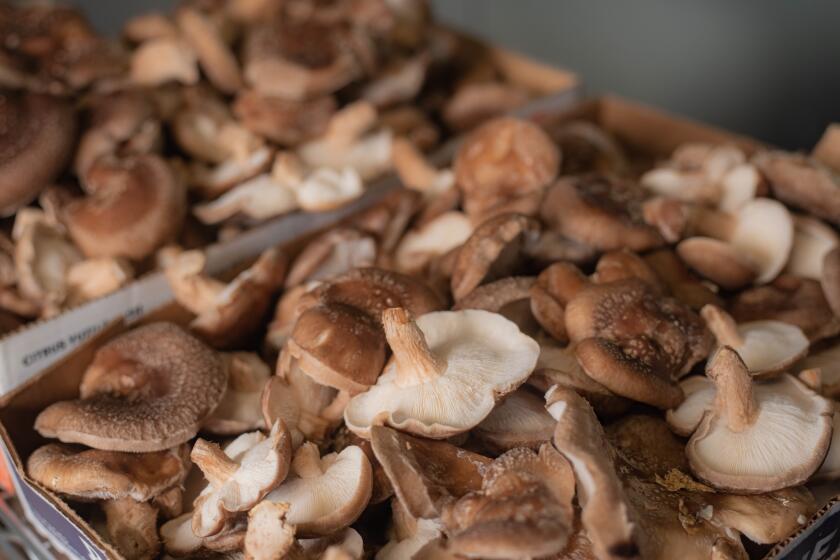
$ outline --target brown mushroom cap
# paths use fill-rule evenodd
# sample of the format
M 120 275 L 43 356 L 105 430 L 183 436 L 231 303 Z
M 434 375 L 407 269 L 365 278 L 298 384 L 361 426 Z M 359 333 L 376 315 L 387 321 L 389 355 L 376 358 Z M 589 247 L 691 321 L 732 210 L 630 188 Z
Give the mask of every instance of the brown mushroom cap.
M 538 452 L 523 448 L 515 448 L 501 455 L 486 468 L 481 490 L 467 495 L 447 508 L 442 517 L 449 530 L 447 548 L 456 554 L 473 558 L 545 557 L 557 554 L 565 548 L 572 530 L 574 514 L 572 504 L 575 488 L 575 477 L 567 461 L 549 444 L 544 444 Z
M 71 107 L 62 101 L 45 95 L 29 93 L 16 95 L 3 93 L 0 97 L 0 194 L 0 215 L 7 216 L 35 198 L 41 190 L 61 172 L 71 156 L 76 132 L 75 116 Z
M 501 117 L 488 122 L 471 133 L 460 147 L 454 163 L 457 184 L 465 195 L 465 209 L 469 215 L 476 214 L 506 199 L 542 189 L 557 176 L 561 154 L 547 135 L 537 126 L 529 122 L 507 117 Z
M 337 105 L 334 97 L 326 96 L 304 101 L 293 101 L 273 96 L 264 95 L 252 90 L 246 90 L 239 93 L 233 104 L 233 111 L 244 127 L 255 133 L 281 145 L 291 147 L 325 134 L 330 119 L 336 110 Z
M 186 445 L 163 451 L 148 453 L 129 453 L 91 449 L 84 450 L 63 444 L 48 444 L 34 451 L 27 461 L 27 474 L 52 491 L 78 499 L 89 500 L 130 498 L 137 501 L 147 501 L 159 495 L 168 489 L 183 482 L 189 467 L 189 450 Z
M 143 155 L 119 161 L 98 161 L 89 171 L 87 181 L 91 194 L 84 198 L 69 203 L 64 209 L 64 218 L 71 237 L 87 256 L 125 257 L 140 260 L 148 255 L 179 233 L 186 209 L 186 191 L 169 166 L 162 158 L 152 155 Z
M 684 375 L 699 361 L 706 357 L 714 341 L 699 316 L 675 299 L 661 297 L 637 277 L 601 285 L 592 285 L 580 292 L 566 307 L 566 326 L 570 340 L 576 344 L 576 355 L 587 374 L 616 394 L 663 408 L 670 408 L 678 404 L 684 397 L 675 380 Z
M 523 387 L 508 395 L 471 433 L 492 450 L 498 452 L 504 452 L 517 447 L 536 449 L 543 443 L 550 440 L 556 423 L 546 411 L 543 397 L 527 387 Z
M 697 311 L 707 304 L 721 304 L 720 299 L 710 290 L 708 286 L 691 274 L 674 252 L 668 249 L 662 249 L 644 255 L 645 262 L 653 269 L 660 281 L 667 289 L 673 297 L 687 305 L 692 309 Z
M 457 89 L 443 108 L 443 117 L 446 123 L 454 129 L 460 131 L 469 131 L 489 119 L 503 115 L 526 103 L 529 97 L 526 91 L 516 85 L 499 82 L 479 82 L 465 84 Z
M 443 507 L 469 492 L 480 489 L 484 471 L 491 460 L 481 455 L 464 450 L 448 443 L 415 437 L 384 426 L 373 426 L 371 430 L 371 442 L 373 451 L 391 483 L 400 502 L 410 515 L 416 518 L 436 518 L 441 514 Z
M 547 227 L 569 238 L 602 251 L 624 248 L 636 251 L 648 250 L 663 245 L 664 241 L 657 230 L 643 221 L 641 204 L 645 194 L 634 183 L 593 175 L 571 178 L 563 178 L 548 188 L 541 212 L 541 217 Z
M 832 222 L 840 225 L 840 188 L 837 176 L 832 170 L 816 161 L 797 154 L 788 154 L 781 152 L 772 152 L 755 157 L 755 162 L 767 179 L 775 197 L 787 204 L 802 208 L 814 215 Z
M 522 259 L 522 247 L 539 232 L 539 223 L 535 220 L 519 214 L 503 214 L 490 219 L 480 225 L 458 251 L 451 281 L 451 290 L 456 301 L 462 299 L 482 283 L 510 275 Z
M 560 262 L 551 265 L 542 271 L 530 291 L 531 299 L 531 310 L 538 323 L 555 339 L 562 342 L 568 340 L 565 322 L 565 305 L 588 283 L 586 278 L 577 267 L 569 263 Z
M 707 237 L 693 237 L 684 240 L 677 245 L 677 253 L 686 264 L 702 276 L 710 280 L 722 288 L 729 290 L 735 290 L 753 283 L 757 277 L 756 267 L 747 257 L 730 244 L 719 240 Z
M 137 328 L 110 341 L 98 350 L 83 379 L 80 390 L 81 400 L 56 402 L 41 412 L 35 422 L 35 429 L 42 435 L 70 443 L 80 443 L 99 449 L 132 452 L 148 452 L 164 450 L 185 442 L 195 436 L 202 422 L 219 403 L 225 390 L 226 376 L 221 360 L 211 349 L 173 324 L 157 323 Z
M 469 309 L 479 309 L 501 314 L 518 325 L 520 329 L 527 334 L 534 335 L 540 328 L 532 312 L 530 291 L 535 281 L 534 277 L 516 276 L 511 276 L 482 285 L 474 289 L 454 306 L 452 310 Z

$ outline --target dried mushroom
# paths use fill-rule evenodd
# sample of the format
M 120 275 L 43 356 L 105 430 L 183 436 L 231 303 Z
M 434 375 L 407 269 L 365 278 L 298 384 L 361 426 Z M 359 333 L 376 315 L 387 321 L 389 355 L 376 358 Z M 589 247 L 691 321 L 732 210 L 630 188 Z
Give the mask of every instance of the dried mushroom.
M 756 164 L 768 180 L 773 194 L 784 203 L 801 208 L 819 217 L 840 225 L 840 200 L 837 195 L 839 189 L 836 173 L 831 169 L 815 160 L 798 155 L 779 152 L 772 152 L 755 157 Z

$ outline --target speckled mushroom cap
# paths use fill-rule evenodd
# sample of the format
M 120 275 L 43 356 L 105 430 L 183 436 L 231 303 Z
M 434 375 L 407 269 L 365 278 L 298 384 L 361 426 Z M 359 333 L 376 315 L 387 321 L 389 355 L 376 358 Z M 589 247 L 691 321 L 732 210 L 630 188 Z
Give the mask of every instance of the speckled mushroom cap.
M 371 426 L 386 425 L 423 436 L 441 439 L 470 430 L 491 413 L 497 399 L 514 390 L 525 381 L 535 366 L 539 353 L 539 345 L 531 338 L 521 333 L 517 325 L 500 315 L 479 310 L 446 311 L 429 313 L 412 322 L 404 309 L 396 308 L 383 312 L 385 333 L 394 355 L 375 385 L 366 392 L 353 397 L 345 410 L 345 421 L 349 429 L 362 437 L 369 437 Z
M 635 277 L 606 284 L 587 286 L 566 307 L 566 327 L 571 341 L 576 344 L 576 356 L 587 374 L 616 394 L 663 408 L 673 408 L 682 401 L 683 395 L 676 381 L 707 356 L 714 340 L 698 315 L 676 300 L 659 296 L 644 282 Z
M 784 375 L 770 382 L 754 384 L 744 364 L 733 349 L 724 346 L 711 358 L 706 373 L 716 384 L 716 399 L 687 444 L 686 454 L 694 474 L 716 487 L 746 493 L 764 492 L 801 484 L 816 471 L 825 458 L 831 438 L 833 405 L 790 375 Z
M 73 446 L 53 443 L 40 447 L 27 460 L 27 472 L 29 476 L 52 491 L 81 500 L 118 499 L 127 497 L 137 501 L 148 501 L 171 487 L 181 484 L 186 477 L 189 466 L 189 450 L 186 445 L 163 451 L 148 453 L 129 453 L 78 448 Z
M 104 256 L 143 259 L 167 241 L 173 238 L 180 229 L 186 211 L 186 190 L 165 161 L 157 155 L 142 155 L 118 161 L 99 161 L 88 171 L 87 182 L 92 193 L 86 197 L 70 202 L 64 210 L 64 219 L 73 240 L 88 257 Z
M 35 198 L 41 190 L 60 173 L 72 154 L 76 130 L 75 116 L 71 107 L 66 103 L 50 96 L 32 93 L 20 94 L 2 93 L 0 97 L 0 194 L 0 215 L 7 216 Z
M 222 361 L 216 353 L 180 328 L 170 323 L 155 323 L 137 328 L 110 341 L 98 350 L 82 381 L 79 400 L 57 402 L 41 412 L 35 422 L 35 429 L 42 435 L 70 443 L 81 443 L 97 449 L 133 452 L 148 452 L 164 450 L 187 441 L 196 435 L 201 424 L 220 402 L 226 387 L 226 374 Z
M 633 183 L 621 182 L 604 176 L 589 175 L 560 179 L 547 190 L 540 214 L 547 227 L 569 238 L 603 251 L 625 248 L 636 251 L 648 250 L 663 245 L 664 241 L 657 230 L 644 222 L 642 215 L 642 202 L 645 197 L 644 191 Z
M 774 195 L 783 202 L 803 209 L 819 217 L 840 225 L 840 183 L 835 172 L 815 160 L 796 154 L 788 154 L 781 152 L 770 152 L 756 157 L 755 162 L 769 182 Z
M 472 132 L 460 147 L 454 163 L 456 183 L 464 194 L 466 211 L 470 216 L 479 214 L 505 200 L 543 189 L 557 176 L 560 160 L 560 153 L 549 137 L 537 126 L 529 122 L 508 117 L 502 117 L 491 120 Z

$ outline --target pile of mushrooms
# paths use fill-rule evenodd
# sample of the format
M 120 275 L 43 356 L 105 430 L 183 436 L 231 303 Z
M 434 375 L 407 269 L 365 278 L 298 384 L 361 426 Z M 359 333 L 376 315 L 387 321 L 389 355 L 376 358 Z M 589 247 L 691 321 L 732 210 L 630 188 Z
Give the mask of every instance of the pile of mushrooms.
M 128 558 L 185 557 L 356 559 L 566 558 L 745 559 L 800 530 L 822 504 L 818 497 L 840 477 L 840 366 L 838 215 L 826 215 L 831 205 L 812 206 L 801 177 L 836 180 L 823 166 L 804 158 L 774 153 L 749 154 L 732 146 L 688 145 L 643 175 L 618 142 L 591 122 L 559 123 L 543 127 L 504 116 L 485 123 L 465 138 L 450 168 L 435 168 L 411 141 L 394 141 L 395 169 L 406 186 L 293 251 L 277 246 L 223 278 L 206 275 L 202 251 L 168 249 L 164 270 L 179 304 L 195 316 L 187 325 L 155 324 L 138 327 L 102 345 L 84 375 L 77 400 L 54 403 L 39 414 L 34 429 L 55 440 L 28 457 L 29 476 L 74 504 L 93 501 L 101 507 L 78 506 L 106 540 Z M 296 93 L 336 83 L 345 62 L 339 56 L 313 81 L 294 83 Z M 299 155 L 271 171 L 275 179 L 312 164 Z M 276 68 L 261 59 L 267 88 L 293 87 L 269 81 Z
M 534 94 L 508 82 L 488 51 L 435 24 L 426 0 L 292 0 L 223 0 L 219 2 L 182 1 L 169 13 L 147 13 L 127 20 L 118 38 L 99 36 L 81 13 L 69 7 L 7 3 L 0 5 L 0 200 L 0 332 L 7 333 L 26 321 L 49 317 L 112 292 L 164 261 L 159 253 L 173 244 L 186 251 L 231 238 L 249 227 L 293 211 L 323 212 L 345 205 L 360 197 L 371 182 L 394 167 L 402 143 L 425 153 L 458 134 L 524 103 Z M 32 213 L 44 215 L 33 227 Z

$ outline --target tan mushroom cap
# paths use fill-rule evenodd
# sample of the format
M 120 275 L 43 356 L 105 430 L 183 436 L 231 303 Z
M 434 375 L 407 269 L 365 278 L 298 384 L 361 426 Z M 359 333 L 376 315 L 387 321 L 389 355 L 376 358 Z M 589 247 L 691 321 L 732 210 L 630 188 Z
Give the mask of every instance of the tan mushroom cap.
M 735 350 L 744 362 L 752 376 L 757 377 L 770 376 L 786 370 L 808 352 L 809 341 L 800 328 L 794 325 L 780 321 L 755 321 L 737 324 L 730 315 L 717 306 L 708 305 L 701 310 L 701 315 L 721 346 L 728 346 Z
M 290 288 L 286 288 L 280 297 L 276 305 L 273 318 L 266 334 L 266 342 L 273 348 L 278 350 L 284 346 L 299 316 L 308 308 L 317 305 L 318 301 L 313 297 L 311 291 L 320 283 L 315 282 L 298 285 Z
M 551 265 L 542 271 L 530 291 L 531 299 L 531 310 L 535 318 L 545 331 L 555 339 L 562 342 L 568 340 L 565 321 L 565 307 L 572 298 L 588 283 L 586 278 L 577 267 L 569 263 L 560 262 Z
M 685 400 L 676 408 L 668 410 L 666 414 L 666 419 L 670 428 L 677 434 L 684 437 L 689 437 L 698 427 L 705 413 L 711 409 L 715 396 L 715 389 L 714 382 L 706 376 L 694 375 L 680 381 L 680 386 L 685 395 Z
M 196 536 L 207 537 L 218 534 L 224 527 L 225 522 L 232 514 L 249 510 L 282 482 L 287 476 L 292 458 L 291 438 L 285 424 L 277 420 L 266 438 L 259 431 L 256 437 L 248 435 L 240 436 L 240 444 L 248 449 L 241 453 L 233 453 L 239 446 L 230 446 L 224 450 L 215 444 L 199 438 L 194 445 L 191 454 L 192 461 L 201 469 L 211 486 L 211 492 L 204 492 L 196 501 L 192 524 Z
M 423 436 L 440 439 L 470 430 L 491 413 L 497 399 L 516 389 L 532 372 L 539 354 L 539 346 L 533 339 L 521 333 L 516 325 L 500 315 L 480 310 L 444 311 L 428 313 L 412 321 L 403 308 L 385 310 L 382 318 L 386 336 L 394 355 L 377 381 L 368 391 L 354 397 L 345 410 L 345 421 L 349 429 L 362 437 L 369 437 L 371 426 L 386 425 Z
M 227 389 L 220 403 L 210 416 L 203 422 L 202 429 L 217 435 L 237 435 L 247 431 L 264 428 L 273 424 L 265 424 L 260 406 L 263 390 L 272 373 L 270 368 L 253 352 L 232 352 L 223 356 L 228 372 L 228 384 Z
M 531 290 L 535 282 L 534 277 L 518 276 L 510 276 L 480 286 L 473 290 L 453 307 L 453 310 L 468 309 L 479 309 L 500 314 L 517 324 L 521 331 L 531 336 L 537 333 L 540 327 L 533 314 L 531 303 Z
M 48 444 L 34 451 L 27 461 L 27 474 L 35 480 L 52 491 L 78 499 L 89 500 L 130 498 L 136 501 L 148 501 L 172 487 L 182 483 L 189 468 L 188 449 L 186 445 L 164 451 L 149 453 L 129 453 L 91 449 L 85 450 L 62 444 Z
M 325 96 L 303 101 L 293 101 L 274 96 L 265 95 L 253 90 L 244 90 L 239 93 L 233 103 L 232 110 L 243 126 L 257 134 L 283 146 L 291 147 L 320 136 L 325 133 L 330 119 L 336 110 L 337 104 L 333 96 Z
M 662 249 L 647 254 L 643 257 L 645 261 L 655 273 L 660 282 L 671 295 L 694 310 L 699 311 L 705 304 L 721 304 L 720 300 L 707 284 L 699 280 L 696 276 L 692 275 L 678 257 L 675 252 L 669 249 Z
M 588 375 L 616 394 L 666 409 L 678 405 L 684 397 L 676 381 L 707 355 L 713 344 L 712 338 L 699 316 L 676 300 L 659 296 L 645 283 L 636 277 L 605 284 L 588 286 L 566 305 L 565 319 L 569 338 L 576 345 L 575 350 L 579 362 Z
M 285 281 L 285 287 L 290 288 L 308 282 L 327 280 L 355 269 L 373 265 L 376 257 L 376 242 L 373 237 L 353 228 L 337 227 L 330 230 L 312 240 L 294 260 Z
M 521 387 L 507 396 L 471 433 L 495 452 L 503 452 L 519 447 L 536 449 L 543 443 L 551 439 L 556 422 L 545 410 L 544 399 L 537 393 L 526 387 Z
M 385 363 L 385 340 L 379 324 L 361 311 L 347 305 L 333 303 L 309 308 L 299 316 L 287 344 L 288 353 L 296 359 L 300 369 L 320 384 L 355 393 L 362 392 L 375 383 Z
M 130 498 L 103 501 L 102 505 L 106 518 L 106 528 L 109 539 L 126 560 L 140 560 L 157 557 L 161 544 L 157 529 L 158 510 L 150 504 L 145 502 L 137 502 Z
M 447 102 L 443 109 L 443 118 L 448 125 L 459 131 L 469 131 L 488 120 L 508 113 L 526 103 L 529 98 L 528 93 L 519 86 L 508 83 L 492 81 L 467 83 L 456 89 L 452 97 Z
M 223 93 L 230 94 L 235 93 L 242 85 L 242 79 L 236 57 L 223 39 L 219 30 L 210 18 L 196 9 L 184 6 L 179 9 L 176 14 L 176 20 L 178 27 L 186 40 L 194 50 L 202 69 L 212 84 Z
M 457 186 L 464 192 L 466 212 L 470 215 L 476 214 L 506 199 L 535 191 L 543 190 L 557 175 L 560 161 L 560 153 L 549 137 L 537 126 L 529 122 L 507 117 L 492 119 L 472 132 L 460 147 L 454 163 Z
M 643 191 L 633 183 L 596 175 L 588 175 L 574 178 L 562 178 L 548 188 L 541 210 L 541 217 L 547 227 L 569 238 L 602 251 L 626 248 L 635 251 L 648 250 L 663 245 L 664 241 L 657 230 L 644 222 L 642 214 Z
M 794 214 L 794 236 L 793 245 L 790 256 L 785 268 L 785 273 L 816 280 L 820 280 L 823 270 L 823 261 L 826 255 L 834 248 L 840 246 L 840 235 L 832 228 L 818 219 L 802 214 Z
M 747 255 L 742 254 L 730 244 L 713 238 L 705 237 L 693 237 L 681 241 L 677 246 L 677 252 L 682 261 L 702 276 L 710 280 L 724 289 L 733 290 L 752 284 L 757 278 L 756 266 Z
M 265 498 L 270 502 L 287 503 L 291 505 L 287 518 L 288 522 L 296 526 L 300 536 L 310 537 L 328 535 L 352 524 L 361 514 L 367 506 L 371 496 L 372 484 L 372 472 L 370 462 L 362 450 L 356 446 L 349 446 L 337 454 L 331 454 L 319 457 L 318 447 L 311 443 L 305 443 L 298 451 L 292 463 L 293 475 Z
M 196 54 L 186 41 L 178 36 L 160 36 L 144 42 L 134 50 L 131 57 L 130 81 L 139 86 L 153 87 L 173 82 L 189 85 L 197 83 L 199 79 L 199 73 Z
M 744 364 L 733 349 L 723 346 L 710 361 L 706 372 L 716 384 L 716 395 L 712 410 L 706 414 L 686 446 L 686 453 L 694 473 L 715 487 L 747 493 L 765 492 L 796 485 L 806 481 L 819 467 L 826 455 L 831 436 L 832 405 L 792 376 L 784 375 L 771 382 L 754 385 Z
M 818 217 L 840 225 L 840 201 L 837 175 L 829 168 L 812 159 L 796 154 L 789 154 L 781 152 L 771 152 L 756 157 L 755 162 L 767 179 L 774 196 L 787 204 L 801 208 Z
M 607 442 L 603 429 L 589 404 L 573 391 L 555 386 L 546 393 L 546 408 L 557 421 L 553 442 L 555 447 L 571 464 L 577 483 L 578 500 L 582 508 L 581 520 L 598 558 L 633 557 L 639 555 L 639 537 L 633 511 L 612 462 L 612 450 Z
M 569 463 L 549 444 L 544 444 L 538 452 L 523 448 L 515 448 L 498 457 L 486 468 L 481 491 L 468 494 L 445 510 L 442 518 L 447 526 L 449 537 L 446 547 L 456 554 L 472 558 L 544 557 L 559 554 L 566 546 L 573 528 L 574 514 L 572 503 L 575 491 L 575 477 Z
M 69 203 L 64 210 L 64 218 L 71 237 L 88 257 L 125 257 L 138 260 L 147 256 L 175 236 L 180 230 L 186 208 L 186 191 L 166 162 L 158 156 L 142 155 L 118 161 L 98 161 L 88 173 L 87 183 L 92 192 L 86 197 Z
M 428 265 L 430 261 L 465 243 L 473 233 L 474 229 L 469 219 L 464 213 L 457 211 L 449 211 L 441 214 L 435 218 L 406 233 L 397 247 L 394 256 L 396 266 L 399 270 L 409 274 L 418 272 Z
M 0 215 L 5 216 L 11 215 L 20 207 L 35 199 L 40 191 L 60 173 L 71 157 L 76 131 L 76 120 L 72 108 L 62 100 L 45 95 L 29 93 L 25 94 L 0 94 L 0 193 Z
M 42 435 L 70 443 L 81 443 L 97 449 L 133 452 L 161 451 L 185 442 L 195 436 L 201 424 L 222 399 L 226 382 L 225 370 L 220 359 L 211 349 L 173 324 L 157 323 L 137 328 L 110 341 L 98 350 L 82 381 L 80 400 L 58 402 L 44 409 L 35 420 L 35 429 Z
M 370 429 L 373 452 L 387 475 L 402 507 L 415 519 L 438 518 L 446 505 L 472 491 L 480 490 L 484 469 L 492 461 L 488 458 L 457 447 L 449 443 L 414 437 L 384 426 L 375 426 Z
M 458 251 L 451 281 L 452 294 L 457 302 L 483 283 L 507 276 L 515 269 L 522 257 L 522 247 L 536 237 L 540 228 L 539 223 L 534 219 L 518 214 L 501 214 L 479 225 Z
M 833 249 L 825 255 L 823 262 L 823 271 L 820 281 L 823 292 L 828 303 L 835 316 L 840 317 L 840 246 Z

